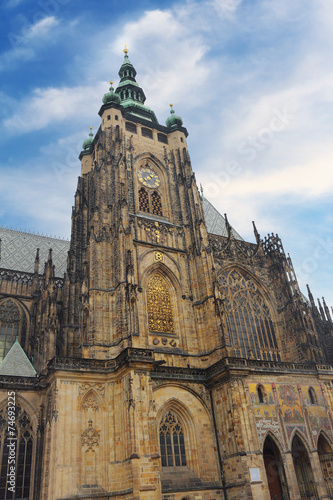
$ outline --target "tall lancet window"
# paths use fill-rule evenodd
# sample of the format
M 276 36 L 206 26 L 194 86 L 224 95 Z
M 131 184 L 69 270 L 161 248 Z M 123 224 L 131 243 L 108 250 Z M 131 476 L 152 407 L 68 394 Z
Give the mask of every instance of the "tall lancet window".
M 159 194 L 155 191 L 154 191 L 151 196 L 152 212 L 154 215 L 158 215 L 162 216 L 162 209 L 161 198 Z
M 149 330 L 152 332 L 171 333 L 175 333 L 172 310 L 169 287 L 167 282 L 163 276 L 159 274 L 156 274 L 151 277 L 148 283 L 147 297 L 148 303 L 148 314 Z
M 145 212 L 149 212 L 149 199 L 147 191 L 143 188 L 142 187 L 139 191 L 139 210 Z
M 238 357 L 251 358 L 265 360 L 280 361 L 280 355 L 278 349 L 275 332 L 269 308 L 261 292 L 258 288 L 255 282 L 240 271 L 233 270 L 219 277 L 220 284 L 225 298 L 224 302 L 226 313 L 226 320 L 231 342 L 234 348 L 234 354 Z
M 161 460 L 162 462 L 162 467 L 186 466 L 186 459 L 184 437 L 183 428 L 176 414 L 168 410 L 161 422 L 159 431 Z
M 18 499 L 27 500 L 32 499 L 31 490 L 33 482 L 33 471 L 32 467 L 33 461 L 33 431 L 30 419 L 26 412 L 17 405 L 15 411 L 16 416 L 15 423 L 17 440 L 15 443 L 16 454 L 15 469 L 15 495 L 9 490 L 11 449 L 9 446 L 13 441 L 8 433 L 6 422 L 8 418 L 3 409 L 0 413 L 0 423 L 1 451 L 2 455 L 1 459 L 0 480 L 0 499 Z
M 23 312 L 15 302 L 9 299 L 1 302 L 0 305 L 0 362 L 2 361 L 15 341 L 17 336 L 19 337 L 20 343 L 23 348 L 25 347 L 26 323 L 26 318 Z

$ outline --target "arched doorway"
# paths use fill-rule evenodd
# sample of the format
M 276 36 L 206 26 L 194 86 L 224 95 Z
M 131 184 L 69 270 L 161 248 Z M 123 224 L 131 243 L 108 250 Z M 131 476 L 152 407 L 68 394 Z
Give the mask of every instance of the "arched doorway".
M 292 444 L 292 454 L 295 472 L 301 497 L 302 500 L 315 500 L 319 498 L 318 495 L 309 456 L 305 446 L 299 436 L 296 434 L 293 439 Z
M 263 452 L 263 456 L 269 491 L 272 500 L 289 500 L 288 489 L 281 454 L 278 447 L 270 436 L 267 437 L 264 443 Z
M 318 454 L 328 494 L 329 498 L 333 499 L 333 452 L 331 447 L 328 441 L 321 432 L 318 441 Z

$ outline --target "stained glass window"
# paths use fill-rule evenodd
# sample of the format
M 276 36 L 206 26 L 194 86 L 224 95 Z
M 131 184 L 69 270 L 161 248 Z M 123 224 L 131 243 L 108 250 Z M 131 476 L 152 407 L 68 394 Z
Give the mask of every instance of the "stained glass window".
M 162 467 L 186 466 L 186 460 L 184 436 L 182 426 L 176 414 L 168 410 L 161 422 L 159 431 L 160 443 L 160 451 L 162 463 Z
M 9 457 L 9 449 L 7 445 L 12 443 L 7 432 L 7 426 L 2 426 L 2 421 L 6 422 L 2 411 L 0 415 L 0 422 L 1 444 L 3 444 L 1 451 L 2 453 L 0 479 L 0 499 L 5 500 L 14 499 L 27 500 L 33 497 L 29 496 L 30 490 L 32 471 L 33 443 L 33 438 L 32 425 L 27 413 L 18 406 L 16 406 L 16 433 L 17 441 L 15 442 L 16 448 L 16 457 L 15 468 L 16 472 L 15 487 L 15 495 L 8 490 L 9 472 L 10 463 L 8 463 Z
M 240 271 L 233 270 L 219 277 L 221 289 L 225 298 L 224 303 L 226 311 L 226 321 L 231 343 L 234 347 L 235 355 L 246 358 L 277 361 L 281 360 L 276 339 L 275 331 L 271 317 L 270 311 L 264 298 L 256 283 Z
M 148 314 L 149 330 L 153 332 L 171 333 L 175 333 L 174 327 L 172 309 L 168 284 L 162 275 L 156 274 L 149 280 L 147 293 L 148 303 Z

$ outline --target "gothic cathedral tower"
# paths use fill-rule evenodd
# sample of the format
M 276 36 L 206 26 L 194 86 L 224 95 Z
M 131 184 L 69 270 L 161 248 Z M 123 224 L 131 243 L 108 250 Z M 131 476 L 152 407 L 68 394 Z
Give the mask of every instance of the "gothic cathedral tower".
M 262 240 L 254 226 L 255 243 L 246 242 L 198 191 L 187 147 L 187 130 L 172 108 L 165 126 L 159 124 L 153 111 L 145 105 L 145 93 L 136 81 L 136 73 L 126 50 L 116 90 L 111 86 L 100 109 L 101 125 L 94 138 L 91 131 L 80 154 L 81 170 L 72 213 L 72 232 L 64 278 L 57 276 L 51 249 L 42 274 L 39 270 L 40 253 L 38 249 L 33 273 L 0 268 L 0 346 L 5 357 L 0 367 L 0 499 L 43 500 L 105 499 L 128 500 L 298 500 L 302 498 L 333 498 L 333 366 L 333 325 L 327 305 L 317 311 L 310 290 L 309 301 L 301 294 L 290 257 L 286 257 L 280 238 L 272 234 Z M 10 416 L 7 393 L 10 387 L 16 398 L 17 453 L 16 494 L 10 497 L 6 421 Z
M 166 127 L 159 124 L 153 111 L 145 105 L 145 94 L 136 81 L 136 72 L 125 49 L 124 61 L 119 71 L 120 83 L 115 92 L 111 84 L 100 111 L 101 125 L 95 137 L 85 140 L 80 157 L 82 166 L 72 214 L 72 230 L 67 272 L 62 291 L 62 314 L 55 318 L 54 328 L 49 328 L 49 349 L 34 353 L 39 371 L 51 366 L 57 375 L 53 384 L 57 399 L 57 425 L 51 426 L 49 439 L 53 443 L 45 463 L 43 498 L 74 498 L 76 494 L 104 495 L 111 492 L 118 498 L 159 499 L 162 494 L 161 485 L 183 491 L 196 485 L 211 498 L 209 491 L 221 490 L 221 477 L 214 433 L 211 422 L 209 391 L 203 383 L 198 390 L 192 380 L 191 369 L 202 371 L 223 356 L 225 341 L 221 325 L 221 315 L 213 278 L 214 268 L 204 221 L 202 205 L 192 169 L 186 143 L 187 131 L 172 108 Z M 179 368 L 187 374 L 185 387 L 176 380 L 172 383 L 157 371 L 160 366 Z M 60 372 L 70 359 L 75 359 L 81 373 Z M 163 443 L 156 432 L 156 418 L 163 432 Z M 161 460 L 166 472 L 161 478 L 160 468 Z M 54 484 L 58 490 L 54 497 Z

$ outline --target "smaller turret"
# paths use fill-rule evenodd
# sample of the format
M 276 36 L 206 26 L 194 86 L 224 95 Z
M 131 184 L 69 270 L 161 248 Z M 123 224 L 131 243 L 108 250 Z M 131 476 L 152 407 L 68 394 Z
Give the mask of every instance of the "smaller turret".
M 103 95 L 103 104 L 105 104 L 106 105 L 116 103 L 114 104 L 119 104 L 121 103 L 121 99 L 119 95 L 118 94 L 114 92 L 113 83 L 113 81 L 110 81 L 110 85 L 109 92 Z
M 93 142 L 93 138 L 92 127 L 90 127 L 90 129 L 89 138 L 84 141 L 82 145 L 83 150 L 85 151 L 89 151 L 91 148 Z
M 166 121 L 166 126 L 172 130 L 176 130 L 182 127 L 183 123 L 182 118 L 179 116 L 175 115 L 175 112 L 173 108 L 173 104 L 170 104 L 170 112 L 171 116 L 168 117 Z

